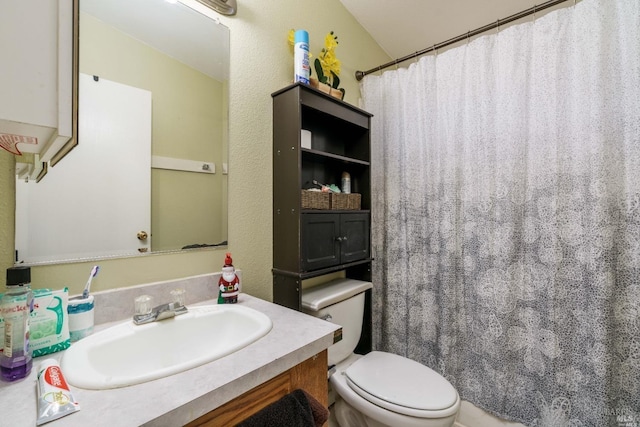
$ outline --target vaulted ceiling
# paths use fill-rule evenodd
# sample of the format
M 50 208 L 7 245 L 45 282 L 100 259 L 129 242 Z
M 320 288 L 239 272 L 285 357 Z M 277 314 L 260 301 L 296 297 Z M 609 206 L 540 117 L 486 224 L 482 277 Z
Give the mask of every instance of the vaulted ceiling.
M 394 0 L 340 0 L 343 4 L 357 20 L 371 35 L 390 57 L 395 59 L 408 55 L 497 21 L 544 2 L 543 0 Z M 569 0 L 555 8 L 574 5 L 574 0 Z

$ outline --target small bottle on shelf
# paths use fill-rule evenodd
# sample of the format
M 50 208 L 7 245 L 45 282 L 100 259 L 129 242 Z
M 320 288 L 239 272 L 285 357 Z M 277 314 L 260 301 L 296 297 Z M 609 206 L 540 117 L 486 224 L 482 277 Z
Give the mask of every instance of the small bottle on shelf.
M 309 60 L 309 35 L 307 31 L 303 30 L 297 30 L 294 34 L 294 82 L 301 82 L 305 84 L 309 84 L 310 69 Z
M 351 193 L 351 180 L 350 175 L 347 171 L 342 173 L 341 184 L 341 189 L 342 193 L 349 194 Z

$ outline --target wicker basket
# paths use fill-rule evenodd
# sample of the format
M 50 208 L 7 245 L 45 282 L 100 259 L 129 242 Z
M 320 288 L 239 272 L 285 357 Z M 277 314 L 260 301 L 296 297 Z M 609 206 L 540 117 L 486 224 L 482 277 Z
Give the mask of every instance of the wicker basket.
M 348 204 L 347 197 L 349 195 L 342 193 L 331 193 L 331 209 L 334 210 L 343 210 L 347 209 L 347 202 Z
M 330 194 L 326 192 L 315 191 L 301 190 L 301 205 L 302 209 L 323 209 L 327 210 L 330 209 Z
M 331 193 L 331 210 L 360 210 L 361 206 L 361 194 L 355 193 L 348 194 L 342 193 Z
M 350 193 L 352 194 L 348 194 L 348 196 L 347 201 L 348 199 L 347 208 L 349 210 L 360 210 L 361 208 L 361 194 L 357 193 Z

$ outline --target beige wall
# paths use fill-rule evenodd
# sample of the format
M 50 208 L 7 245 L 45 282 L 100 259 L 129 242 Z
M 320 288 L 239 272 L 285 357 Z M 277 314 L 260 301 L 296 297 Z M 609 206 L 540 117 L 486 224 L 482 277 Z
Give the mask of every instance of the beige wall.
M 291 83 L 293 72 L 293 60 L 286 39 L 289 28 L 309 30 L 312 53 L 317 56 L 326 33 L 332 30 L 339 36 L 340 44 L 336 52 L 343 63 L 341 79 L 346 90 L 346 101 L 358 106 L 359 88 L 354 76 L 356 69 L 367 70 L 391 59 L 387 56 L 337 0 L 318 2 L 276 0 L 266 3 L 259 0 L 241 0 L 239 4 L 239 13 L 233 17 L 220 17 L 221 22 L 231 29 L 231 56 L 229 152 L 229 251 L 233 253 L 234 264 L 243 271 L 243 291 L 261 298 L 271 300 L 272 228 L 272 114 L 271 93 Z M 217 271 L 223 265 L 225 249 L 158 255 L 99 262 L 101 270 L 91 289 L 100 290 Z M 81 291 L 93 263 L 76 263 L 34 267 L 32 274 L 34 287 L 50 287 L 69 286 L 72 294 Z M 3 200 L 0 220 L 0 266 L 3 272 L 0 283 L 4 283 L 4 269 L 13 263 L 13 203 L 9 203 L 6 210 Z M 8 170 L 13 168 L 4 151 L 0 156 L 0 197 L 13 199 L 13 179 Z
M 4 287 L 6 276 L 5 270 L 13 265 L 14 260 L 15 232 L 15 164 L 13 155 L 1 149 L 0 150 L 0 284 Z

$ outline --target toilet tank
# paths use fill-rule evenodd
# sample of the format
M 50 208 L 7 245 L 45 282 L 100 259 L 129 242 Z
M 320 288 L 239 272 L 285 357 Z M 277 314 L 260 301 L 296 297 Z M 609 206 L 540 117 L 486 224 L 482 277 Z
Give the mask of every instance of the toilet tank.
M 361 336 L 365 301 L 365 291 L 372 288 L 372 283 L 353 279 L 336 279 L 329 282 L 303 290 L 302 296 L 302 311 L 306 313 L 329 321 L 342 327 L 342 340 L 328 348 L 328 360 L 329 366 L 335 365 L 345 359 L 353 353 Z

